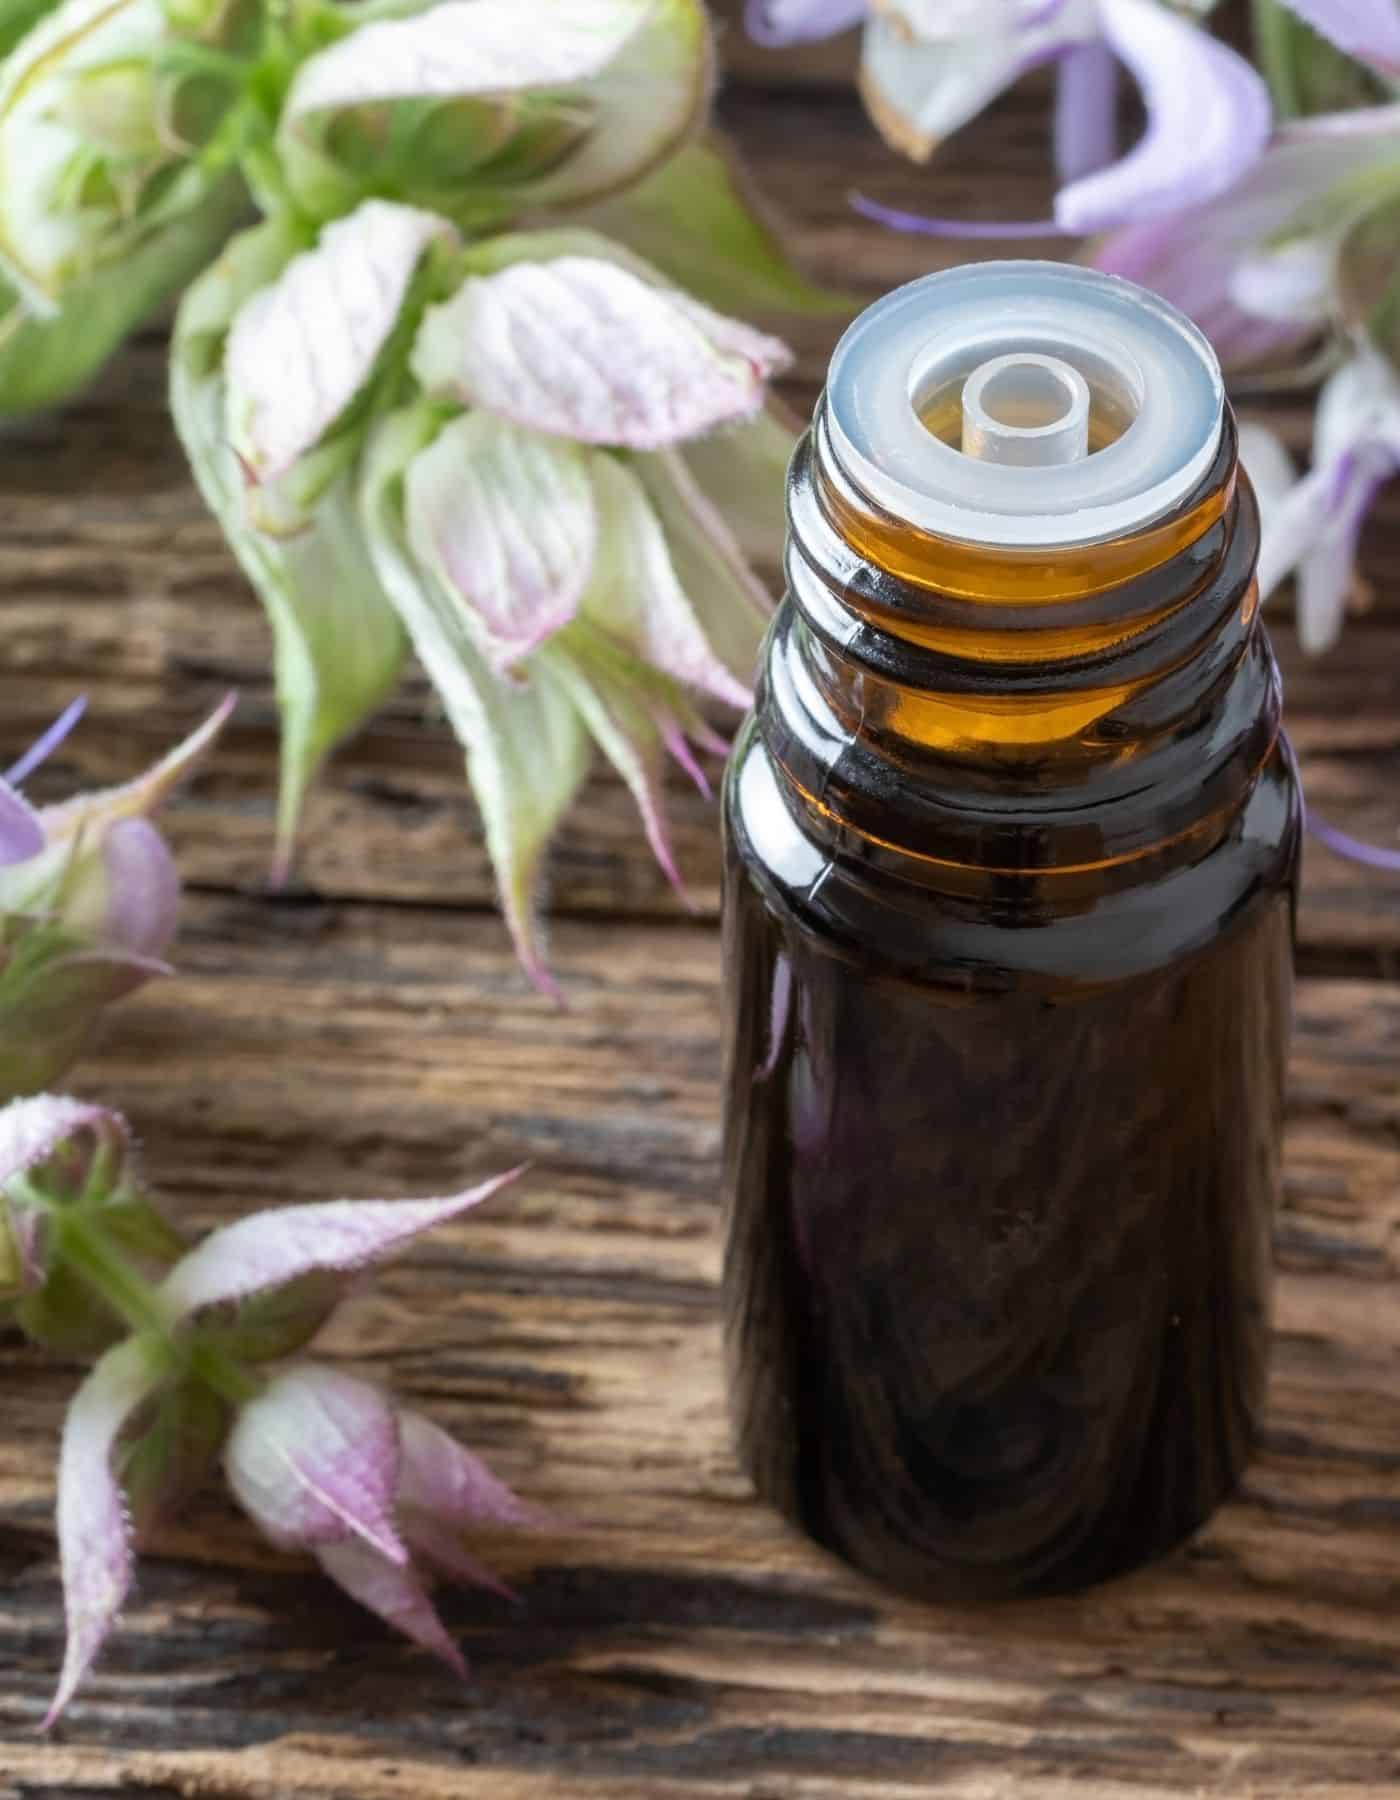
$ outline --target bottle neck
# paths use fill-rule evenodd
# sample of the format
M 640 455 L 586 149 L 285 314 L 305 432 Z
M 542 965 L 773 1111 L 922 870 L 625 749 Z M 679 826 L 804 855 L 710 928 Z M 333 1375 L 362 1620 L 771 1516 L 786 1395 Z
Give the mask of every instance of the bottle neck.
M 912 531 L 874 506 L 838 464 L 822 406 L 794 461 L 789 494 L 788 594 L 769 638 L 757 723 L 781 780 L 815 832 L 870 863 L 895 858 L 942 886 L 975 875 L 1137 877 L 1133 865 L 1200 854 L 1230 828 L 1278 734 L 1277 673 L 1257 615 L 1258 515 L 1248 484 L 1238 480 L 1235 429 L 1229 418 L 1213 466 L 1178 511 L 1127 539 L 1044 552 L 984 549 Z

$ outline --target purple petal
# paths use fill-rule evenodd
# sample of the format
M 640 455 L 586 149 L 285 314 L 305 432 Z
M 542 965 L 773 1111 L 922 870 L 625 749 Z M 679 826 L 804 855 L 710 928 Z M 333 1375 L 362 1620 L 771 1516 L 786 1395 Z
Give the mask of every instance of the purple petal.
M 1310 329 L 1294 320 L 1260 319 L 1242 310 L 1234 295 L 1237 270 L 1249 252 L 1286 232 L 1296 219 L 1322 204 L 1331 189 L 1372 167 L 1400 141 L 1400 108 L 1374 108 L 1348 115 L 1345 130 L 1332 118 L 1305 121 L 1281 129 L 1263 157 L 1230 192 L 1210 204 L 1118 230 L 1098 247 L 1094 265 L 1152 288 L 1186 311 L 1208 334 L 1225 363 L 1238 366 L 1277 356 L 1303 343 Z
M 913 213 L 878 202 L 858 192 L 848 195 L 851 208 L 864 217 L 898 231 L 934 237 L 974 240 L 994 240 L 1075 235 L 1052 219 L 1009 221 L 978 221 Z
M 680 723 L 669 714 L 653 714 L 655 723 L 668 752 L 691 781 L 703 799 L 709 801 L 714 797 L 708 777 L 698 761 Z
M 867 11 L 867 0 L 747 0 L 744 21 L 746 32 L 756 42 L 767 47 L 777 47 L 832 36 L 852 28 L 863 20 Z
M 1106 40 L 1140 83 L 1148 115 L 1147 129 L 1138 146 L 1118 163 L 1062 188 L 1056 203 L 1056 219 L 1067 230 L 1088 234 L 1200 204 L 1230 189 L 1262 153 L 1271 129 L 1271 108 L 1266 85 L 1244 59 L 1198 27 L 1150 0 L 1100 0 L 1099 11 Z
M 1307 814 L 1307 826 L 1312 835 L 1339 856 L 1365 866 L 1389 872 L 1400 873 L 1400 850 L 1384 848 L 1364 842 L 1334 827 L 1309 810 Z
M 102 1106 L 60 1096 L 40 1095 L 14 1101 L 0 1111 L 0 1187 L 16 1176 L 47 1161 L 63 1143 L 83 1132 L 91 1132 L 99 1142 L 124 1149 L 130 1142 L 129 1128 L 123 1116 Z
M 58 1687 L 43 1725 L 50 1727 L 66 1707 L 95 1658 L 125 1598 L 131 1578 L 132 1550 L 125 1498 L 113 1469 L 113 1451 L 124 1424 L 162 1379 L 145 1342 L 131 1339 L 106 1353 L 85 1380 L 69 1406 L 59 1459 L 57 1519 L 67 1630 L 64 1662 Z
M 1400 79 L 1400 10 L 1393 0 L 1284 0 L 1291 10 L 1317 32 L 1346 53 L 1370 65 L 1383 75 Z
M 101 841 L 107 889 L 107 908 L 102 941 L 140 958 L 159 959 L 174 937 L 178 918 L 181 889 L 175 863 L 158 830 L 145 818 L 118 819 Z
M 241 1409 L 225 1449 L 225 1469 L 235 1497 L 273 1543 L 284 1548 L 320 1547 L 358 1537 L 392 1563 L 407 1564 L 408 1554 L 393 1523 L 400 1464 L 397 1420 L 389 1401 L 375 1387 L 326 1366 L 307 1363 L 287 1369 Z
M 1056 167 L 1061 182 L 1073 182 L 1111 164 L 1117 153 L 1117 67 L 1109 48 L 1100 42 L 1072 46 L 1059 61 L 1054 120 L 1054 143 Z
M 1342 459 L 1342 466 L 1333 472 L 1326 504 L 1330 515 L 1314 546 L 1307 550 L 1298 564 L 1296 614 L 1300 645 L 1306 654 L 1320 654 L 1333 646 L 1340 635 L 1348 597 L 1355 583 L 1357 546 L 1362 525 L 1387 470 L 1382 470 L 1373 458 L 1357 455 Z
M 534 1528 L 549 1525 L 546 1515 L 523 1501 L 475 1455 L 430 1420 L 409 1411 L 400 1417 L 401 1470 L 398 1495 L 402 1506 L 453 1526 L 482 1525 Z
M 3 780 L 15 785 L 22 783 L 65 739 L 82 716 L 87 706 L 87 696 L 79 696 L 69 704 L 35 742 L 3 776 Z
M 177 1265 L 163 1284 L 160 1295 L 178 1321 L 207 1306 L 234 1302 L 289 1282 L 314 1271 L 353 1272 L 385 1259 L 415 1238 L 485 1201 L 523 1171 L 518 1167 L 455 1196 L 417 1201 L 343 1201 L 288 1207 L 261 1212 L 212 1233 Z
M 467 1551 L 456 1531 L 424 1514 L 414 1513 L 406 1528 L 413 1551 L 437 1571 L 460 1581 L 484 1588 L 508 1600 L 518 1598 L 513 1591 L 489 1566 Z
M 4 780 L 0 778 L 0 867 L 24 863 L 40 853 L 45 845 L 44 829 L 38 814 Z
M 346 1593 L 405 1636 L 440 1659 L 464 1680 L 468 1672 L 460 1651 L 443 1626 L 418 1575 L 412 1567 L 396 1566 L 356 1539 L 320 1547 L 316 1553 L 322 1568 Z

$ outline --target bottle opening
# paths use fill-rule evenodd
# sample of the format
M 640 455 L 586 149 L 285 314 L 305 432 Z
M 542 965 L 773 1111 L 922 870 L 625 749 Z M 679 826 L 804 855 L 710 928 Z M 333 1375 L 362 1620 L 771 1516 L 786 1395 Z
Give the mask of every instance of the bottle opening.
M 962 453 L 987 461 L 1037 466 L 1075 462 L 1088 454 L 1090 394 L 1086 381 L 1073 366 L 1059 358 L 1032 354 L 1014 354 L 991 359 L 977 367 L 964 383 L 961 397 Z
M 832 445 L 848 479 L 886 513 L 920 531 L 981 545 L 1034 548 L 1093 543 L 1131 534 L 1170 512 L 1205 474 L 1219 446 L 1224 410 L 1223 382 L 1215 355 L 1196 326 L 1158 297 L 1119 278 L 1066 264 L 1015 261 L 965 266 L 924 278 L 886 296 L 858 319 L 838 344 L 827 383 L 826 413 Z

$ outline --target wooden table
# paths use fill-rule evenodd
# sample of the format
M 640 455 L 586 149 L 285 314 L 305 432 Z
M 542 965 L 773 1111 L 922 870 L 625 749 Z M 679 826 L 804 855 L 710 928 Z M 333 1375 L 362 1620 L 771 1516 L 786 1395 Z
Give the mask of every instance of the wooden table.
M 159 340 L 132 349 L 95 397 L 0 444 L 0 758 L 24 744 L 75 690 L 91 694 L 91 719 L 45 775 L 53 788 L 133 773 L 235 682 L 244 699 L 215 763 L 168 816 L 189 889 L 176 978 L 116 1012 L 74 1085 L 126 1108 L 145 1139 L 151 1173 L 192 1228 L 279 1200 L 440 1192 L 528 1157 L 534 1173 L 481 1214 L 420 1244 L 341 1314 L 322 1353 L 393 1387 L 484 1452 L 527 1494 L 579 1522 L 553 1536 L 487 1546 L 524 1604 L 448 1592 L 442 1605 L 473 1666 L 465 1688 L 358 1610 L 308 1567 L 270 1551 L 217 1491 L 151 1545 L 123 1627 L 53 1742 L 34 1734 L 60 1658 L 61 1617 L 50 1524 L 56 1436 L 78 1370 L 6 1342 L 0 1456 L 0 1797 L 67 1796 L 552 1800 L 556 1796 L 1136 1796 L 1400 1793 L 1400 890 L 1400 885 L 1308 850 L 1273 1385 L 1265 1443 L 1237 1502 L 1170 1562 L 1077 1599 L 968 1614 L 905 1604 L 831 1564 L 754 1503 L 729 1454 L 717 1351 L 717 871 L 713 812 L 675 785 L 680 862 L 699 909 L 685 914 L 648 858 L 624 793 L 600 773 L 577 809 L 554 858 L 552 956 L 571 1004 L 562 1014 L 531 993 L 510 958 L 452 741 L 416 681 L 335 763 L 310 809 L 298 886 L 266 897 L 276 736 L 264 624 L 191 487 L 163 412 Z M 876 290 L 928 267 L 926 249 L 851 220 L 849 185 L 936 210 L 1026 214 L 1044 194 L 1044 121 L 1034 93 L 967 132 L 929 173 L 903 167 L 878 148 L 847 89 L 773 82 L 775 65 L 749 53 L 723 108 L 814 272 Z M 1284 610 L 1275 626 L 1311 802 L 1343 826 L 1387 840 L 1400 822 L 1400 586 L 1400 509 L 1391 501 L 1366 538 L 1376 604 L 1326 660 L 1302 663 Z M 793 400 L 809 406 L 833 332 L 806 326 Z M 1279 415 L 1302 449 L 1306 414 Z

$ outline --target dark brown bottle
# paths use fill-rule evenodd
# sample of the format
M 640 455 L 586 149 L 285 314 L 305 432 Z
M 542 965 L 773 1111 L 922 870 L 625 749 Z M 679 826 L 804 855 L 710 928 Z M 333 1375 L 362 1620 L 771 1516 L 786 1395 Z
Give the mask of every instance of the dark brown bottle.
M 773 625 L 755 711 L 738 738 L 726 783 L 726 1339 L 736 1439 L 760 1494 L 853 1564 L 908 1591 L 963 1600 L 1078 1587 L 1138 1564 L 1182 1540 L 1230 1493 L 1251 1450 L 1264 1390 L 1300 811 L 1272 656 L 1256 610 L 1257 519 L 1213 357 L 1198 333 L 1162 303 L 1120 281 L 1056 265 L 1008 262 L 936 275 L 888 297 L 851 328 L 790 478 L 789 593 Z

